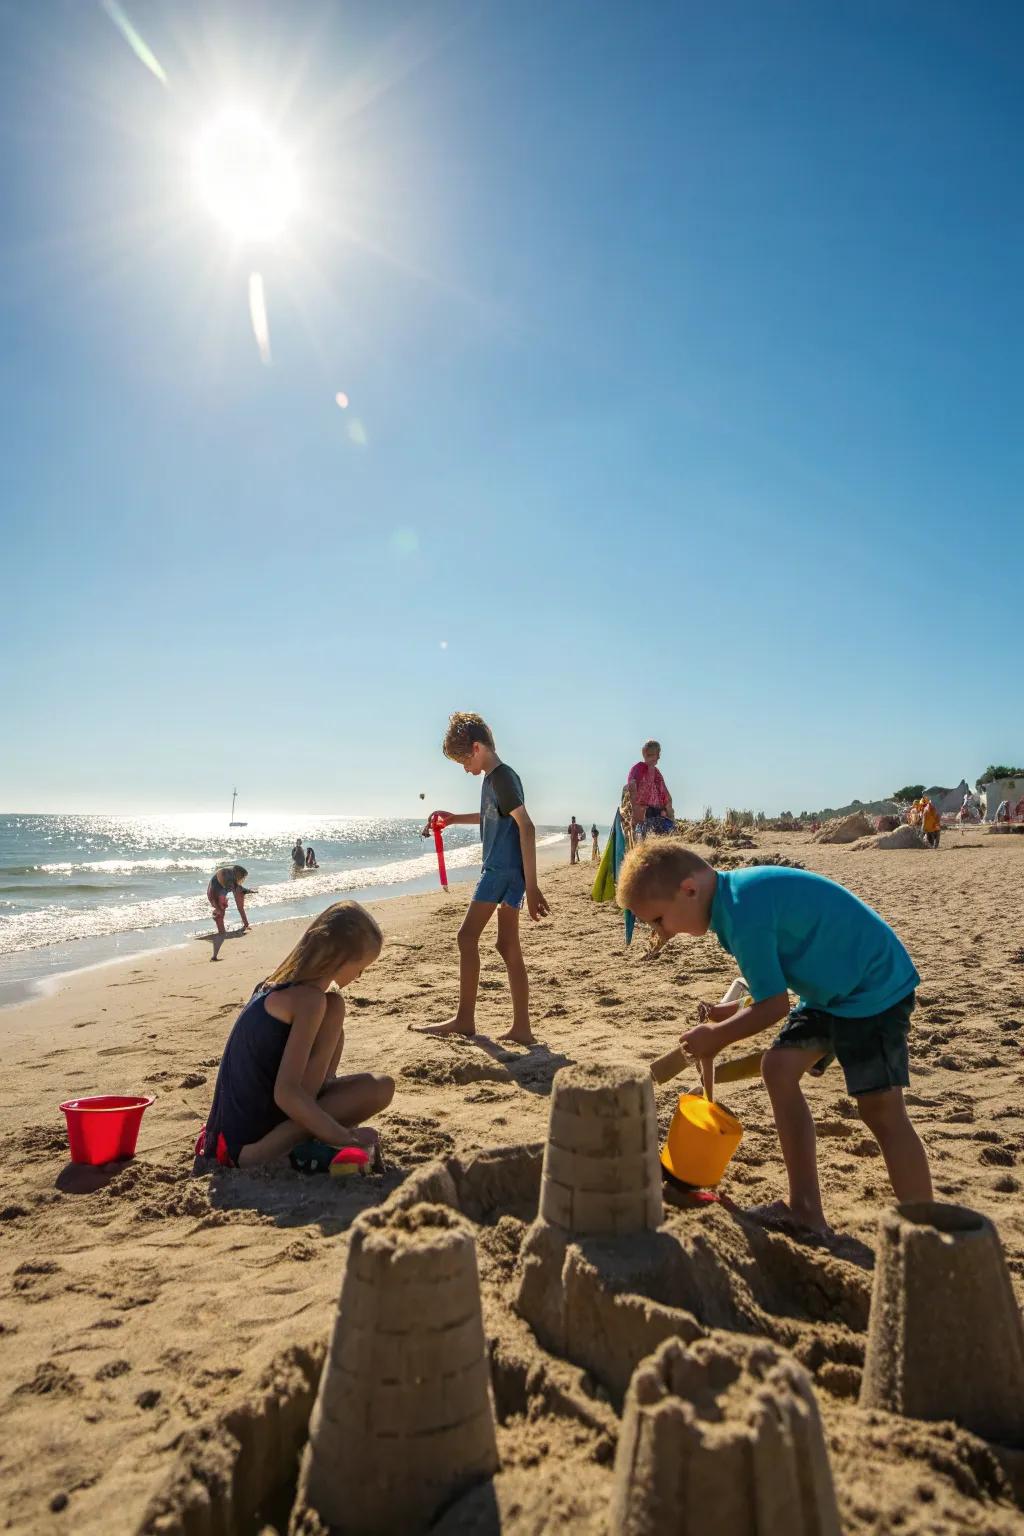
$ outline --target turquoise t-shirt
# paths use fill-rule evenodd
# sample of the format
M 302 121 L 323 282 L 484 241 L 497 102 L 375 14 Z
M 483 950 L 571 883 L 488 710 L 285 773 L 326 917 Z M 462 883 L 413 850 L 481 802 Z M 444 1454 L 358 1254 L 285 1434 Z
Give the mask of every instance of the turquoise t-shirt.
M 718 872 L 710 925 L 722 945 L 737 961 L 755 1002 L 789 990 L 795 992 L 803 1003 L 841 1017 L 863 1018 L 879 1014 L 905 998 L 921 980 L 900 940 L 882 918 L 846 888 L 814 873 L 783 867 L 765 866 L 734 872 Z

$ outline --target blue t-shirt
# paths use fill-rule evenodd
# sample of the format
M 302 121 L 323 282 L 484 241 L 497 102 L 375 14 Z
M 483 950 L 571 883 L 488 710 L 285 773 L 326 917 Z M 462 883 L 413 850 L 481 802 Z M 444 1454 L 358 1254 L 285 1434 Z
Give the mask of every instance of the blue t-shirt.
M 518 824 L 511 815 L 511 811 L 525 804 L 522 785 L 518 775 L 507 764 L 499 763 L 483 780 L 481 794 L 481 835 L 483 847 L 482 866 L 485 870 L 524 872 Z
M 785 867 L 764 866 L 736 872 L 718 872 L 709 925 L 725 949 L 735 957 L 756 1003 L 787 990 L 797 993 L 802 1002 L 841 1017 L 866 1018 L 883 1012 L 913 991 L 920 979 L 904 946 L 882 918 L 846 888 L 819 875 Z

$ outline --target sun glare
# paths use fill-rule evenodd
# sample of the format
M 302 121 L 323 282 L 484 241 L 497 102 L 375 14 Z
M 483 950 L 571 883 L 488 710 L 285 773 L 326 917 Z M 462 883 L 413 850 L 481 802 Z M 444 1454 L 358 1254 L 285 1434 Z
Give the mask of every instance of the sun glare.
M 266 243 L 282 235 L 298 206 L 300 187 L 293 159 L 265 123 L 250 111 L 233 107 L 222 112 L 204 129 L 196 145 L 195 168 L 200 193 L 212 214 L 237 241 Z

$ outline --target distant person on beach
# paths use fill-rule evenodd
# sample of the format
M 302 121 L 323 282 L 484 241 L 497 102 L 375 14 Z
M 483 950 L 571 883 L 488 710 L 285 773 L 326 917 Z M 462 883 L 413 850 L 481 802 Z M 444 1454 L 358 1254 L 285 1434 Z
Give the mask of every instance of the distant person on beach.
M 652 822 L 657 826 L 675 820 L 671 796 L 658 765 L 661 753 L 660 743 L 650 738 L 643 746 L 641 760 L 632 767 L 628 775 L 627 786 L 634 829 L 640 831 L 646 822 Z
M 307 847 L 305 855 L 305 869 L 315 869 L 319 867 L 316 859 L 315 852 L 311 845 Z
M 214 873 L 207 886 L 207 898 L 213 910 L 212 914 L 216 927 L 212 960 L 217 961 L 220 948 L 226 936 L 225 918 L 228 895 L 232 893 L 239 914 L 242 920 L 242 930 L 246 931 L 251 927 L 245 911 L 245 896 L 251 893 L 242 883 L 247 875 L 247 870 L 240 865 L 219 867 Z
M 297 839 L 291 854 L 292 863 L 295 870 L 301 870 L 305 868 L 306 860 L 305 851 L 301 839 Z
M 707 1020 L 684 1033 L 680 1043 L 699 1063 L 786 1020 L 761 1060 L 762 1075 L 770 1097 L 789 1179 L 789 1201 L 755 1209 L 753 1214 L 828 1233 L 817 1173 L 814 1120 L 799 1083 L 806 1071 L 819 1075 L 836 1056 L 861 1118 L 879 1144 L 897 1202 L 918 1203 L 933 1199 L 927 1155 L 907 1114 L 902 1091 L 909 1086 L 908 1030 L 919 977 L 901 941 L 880 917 L 844 887 L 808 871 L 770 866 L 721 873 L 673 839 L 652 838 L 629 851 L 619 876 L 616 899 L 666 941 L 677 933 L 698 937 L 712 931 L 725 951 L 735 958 L 755 1002 L 719 1004 L 707 1009 Z M 799 995 L 798 1006 L 790 1008 L 790 988 Z
M 939 846 L 941 827 L 941 817 L 933 802 L 926 796 L 922 808 L 922 829 L 926 845 L 936 850 Z
M 599 862 L 600 857 L 599 838 L 599 831 L 597 825 L 593 823 L 591 831 L 592 847 L 591 858 L 591 862 Z
M 390 1076 L 365 1073 L 339 1077 L 335 1075 L 343 1051 L 345 1007 L 341 991 L 378 958 L 383 942 L 380 928 L 366 910 L 354 902 L 339 902 L 317 916 L 278 969 L 260 983 L 238 1017 L 227 1040 L 208 1117 L 196 1144 L 195 1153 L 229 1167 L 249 1168 L 292 1154 L 294 1167 L 327 1167 L 335 1150 L 358 1145 L 375 1161 L 379 1158 L 379 1133 L 361 1123 L 390 1105 L 396 1085 Z
M 579 845 L 585 835 L 583 828 L 578 824 L 574 814 L 566 831 L 570 841 L 570 864 L 579 863 Z
M 469 813 L 431 812 L 449 824 L 480 826 L 483 847 L 481 876 L 458 934 L 460 981 L 457 1013 L 444 1023 L 417 1028 L 422 1034 L 472 1036 L 476 1033 L 475 1010 L 480 974 L 479 940 L 497 909 L 497 948 L 506 966 L 513 1006 L 512 1028 L 500 1038 L 524 1045 L 533 1044 L 529 1013 L 529 983 L 519 937 L 519 915 L 524 899 L 532 921 L 548 916 L 550 910 L 537 882 L 536 829 L 527 811 L 520 777 L 498 757 L 490 728 L 478 714 L 461 711 L 451 715 L 442 747 L 445 756 L 462 766 L 466 773 L 483 776 L 480 811 Z

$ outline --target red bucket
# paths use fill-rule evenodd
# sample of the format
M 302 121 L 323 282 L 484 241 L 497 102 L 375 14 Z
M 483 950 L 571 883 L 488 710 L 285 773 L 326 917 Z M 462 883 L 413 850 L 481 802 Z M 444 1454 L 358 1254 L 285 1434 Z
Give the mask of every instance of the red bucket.
M 102 1095 L 75 1099 L 63 1103 L 59 1106 L 66 1116 L 71 1159 L 75 1164 L 98 1165 L 134 1156 L 142 1117 L 145 1111 L 154 1101 L 154 1095 Z

